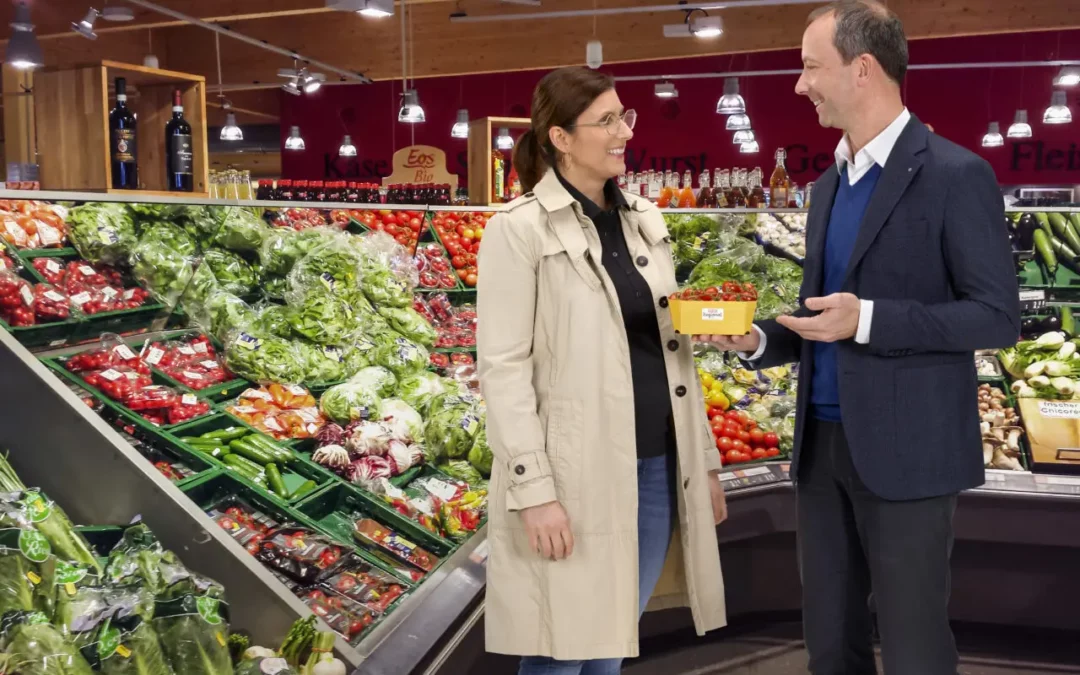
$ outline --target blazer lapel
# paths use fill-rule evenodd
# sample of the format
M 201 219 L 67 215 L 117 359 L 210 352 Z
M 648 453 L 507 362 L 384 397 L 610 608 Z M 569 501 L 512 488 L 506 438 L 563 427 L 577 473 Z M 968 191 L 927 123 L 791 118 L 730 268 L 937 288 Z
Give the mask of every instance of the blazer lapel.
M 828 223 L 834 201 L 839 179 L 839 172 L 834 164 L 819 178 L 815 186 L 811 207 L 807 217 L 807 253 L 804 263 L 804 278 L 803 301 L 807 297 L 820 296 L 823 283 L 823 275 L 824 253 Z
M 913 116 L 899 137 L 883 169 L 865 212 L 845 275 L 844 287 L 850 279 L 853 272 L 869 249 L 904 193 L 922 166 L 922 161 L 918 156 L 926 146 L 929 131 L 918 119 Z

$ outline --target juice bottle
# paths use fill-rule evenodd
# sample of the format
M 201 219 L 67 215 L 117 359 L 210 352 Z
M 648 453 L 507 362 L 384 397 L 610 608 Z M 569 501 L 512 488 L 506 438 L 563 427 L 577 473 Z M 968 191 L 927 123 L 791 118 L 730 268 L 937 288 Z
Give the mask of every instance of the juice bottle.
M 789 190 L 789 200 L 788 202 L 789 208 L 798 208 L 801 206 L 802 198 L 797 183 L 791 182 Z
M 788 208 L 789 196 L 790 181 L 784 165 L 784 161 L 786 157 L 786 151 L 782 148 L 778 148 L 775 154 L 777 163 L 770 180 L 770 188 L 771 204 L 772 208 Z
M 701 187 L 697 197 L 697 203 L 700 208 L 716 208 L 716 198 L 710 183 L 709 173 L 707 170 L 702 172 L 699 179 Z
M 675 189 L 671 172 L 667 171 L 664 175 L 662 187 L 656 203 L 659 208 L 666 208 L 670 206 L 675 195 Z
M 698 206 L 697 199 L 693 191 L 692 182 L 692 176 L 690 170 L 685 170 L 683 178 L 683 185 L 679 200 L 679 208 L 695 208 Z
M 723 170 L 716 168 L 714 172 L 713 190 L 714 198 L 717 208 L 726 208 L 730 206 L 730 202 L 728 198 L 730 187 L 730 176 L 728 170 Z
M 741 208 L 746 207 L 748 193 L 745 189 L 744 183 L 745 175 L 742 170 L 736 168 L 731 171 L 732 178 L 731 195 L 729 200 L 731 206 Z
M 491 203 L 502 203 L 505 190 L 505 159 L 500 151 L 494 150 L 492 154 L 492 192 L 490 197 Z
M 748 205 L 752 208 L 765 208 L 767 204 L 762 184 L 762 170 L 756 166 L 750 175 L 750 195 L 748 199 Z

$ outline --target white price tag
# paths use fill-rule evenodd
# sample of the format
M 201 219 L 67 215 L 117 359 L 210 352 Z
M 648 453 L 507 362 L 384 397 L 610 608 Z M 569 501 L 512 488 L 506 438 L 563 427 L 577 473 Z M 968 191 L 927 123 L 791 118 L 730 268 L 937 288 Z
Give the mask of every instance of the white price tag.
M 178 353 L 188 356 L 192 356 L 196 354 L 195 350 L 191 347 L 187 345 L 183 345 L 178 348 Z
M 101 372 L 101 377 L 109 381 L 115 381 L 121 378 L 122 374 L 111 368 Z
M 123 295 L 123 299 L 126 301 L 131 300 L 134 296 L 137 289 L 131 288 L 124 291 Z
M 195 405 L 198 401 L 197 397 L 193 394 L 183 394 L 181 398 L 182 404 L 188 406 Z
M 151 347 L 148 352 L 146 359 L 146 362 L 151 365 L 158 365 L 165 353 L 163 350 L 157 347 Z
M 267 401 L 272 401 L 272 397 L 268 392 L 257 389 L 247 389 L 241 394 L 240 398 L 253 399 L 261 399 Z
M 205 360 L 199 363 L 200 366 L 211 370 L 219 368 L 218 362 L 214 360 Z
M 264 421 L 264 425 L 269 429 L 273 431 L 281 432 L 285 431 L 283 427 L 279 424 L 275 418 L 271 417 L 267 417 Z
M 1038 400 L 1038 406 L 1039 414 L 1046 418 L 1080 419 L 1080 403 L 1068 401 L 1058 401 Z
M 50 259 L 45 263 L 45 267 L 47 271 L 54 274 L 60 271 L 62 267 L 55 259 Z
M 295 396 L 303 396 L 309 393 L 304 387 L 297 385 L 287 385 L 286 389 Z
M 78 270 L 82 275 L 87 277 L 95 275 L 96 272 L 91 266 L 84 264 L 78 266 Z
M 55 228 L 39 221 L 38 224 L 38 234 L 42 247 L 48 247 L 60 242 L 62 237 L 59 231 Z
M 1037 290 L 1021 290 L 1019 293 L 1019 300 L 1022 302 L 1029 302 L 1045 300 L 1046 298 L 1045 290 L 1039 289 Z
M 196 380 L 200 380 L 204 379 L 203 375 L 190 371 L 183 371 L 182 376 L 188 379 Z
M 258 409 L 254 407 L 250 406 L 235 406 L 231 408 L 231 412 L 248 415 L 257 413 Z
M 113 349 L 114 353 L 124 360 L 128 360 L 133 359 L 136 357 L 135 353 L 125 344 L 120 344 Z
M 88 292 L 84 291 L 70 298 L 73 303 L 80 307 L 86 303 L 90 301 L 91 297 Z
M 106 286 L 101 289 L 105 299 L 110 301 L 118 295 L 119 295 L 119 291 L 114 288 L 110 286 Z
M 443 481 L 435 478 L 430 478 L 423 483 L 426 489 L 444 502 L 449 501 L 457 495 L 458 488 Z
M 197 342 L 193 344 L 193 348 L 196 353 L 205 354 L 208 352 L 207 345 L 202 342 Z
M 20 286 L 20 295 L 25 304 L 29 306 L 33 304 L 34 299 L 33 295 L 28 286 Z
M 44 297 L 54 302 L 61 302 L 65 300 L 64 296 L 55 291 L 49 290 L 44 293 Z

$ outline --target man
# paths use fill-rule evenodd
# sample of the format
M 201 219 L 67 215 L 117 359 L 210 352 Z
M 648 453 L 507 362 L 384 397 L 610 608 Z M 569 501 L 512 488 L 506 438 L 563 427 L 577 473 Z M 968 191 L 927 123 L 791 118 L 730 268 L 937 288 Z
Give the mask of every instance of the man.
M 756 368 L 798 361 L 801 368 L 792 474 L 797 482 L 799 553 L 804 592 L 804 627 L 812 674 L 857 675 L 876 672 L 872 643 L 870 595 L 877 614 L 887 675 L 956 675 L 958 658 L 947 615 L 953 515 L 958 492 L 984 483 L 975 391 L 974 349 L 1012 346 L 1019 335 L 1018 294 L 1004 222 L 1003 201 L 990 165 L 977 156 L 936 135 L 905 109 L 900 94 L 909 56 L 901 21 L 885 7 L 869 1 L 843 0 L 811 13 L 802 43 L 803 72 L 795 91 L 811 99 L 822 125 L 843 130 L 834 166 L 818 180 L 808 219 L 807 250 L 799 312 L 758 324 L 748 336 L 709 338 L 723 348 L 736 350 Z

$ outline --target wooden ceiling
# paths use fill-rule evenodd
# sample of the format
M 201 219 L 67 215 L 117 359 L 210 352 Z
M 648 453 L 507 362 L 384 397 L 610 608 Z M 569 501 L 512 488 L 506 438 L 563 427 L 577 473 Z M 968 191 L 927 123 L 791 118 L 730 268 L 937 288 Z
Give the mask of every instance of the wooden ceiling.
M 661 26 L 683 20 L 672 2 L 672 11 L 587 17 L 467 23 L 451 23 L 449 14 L 462 10 L 469 15 L 527 13 L 542 11 L 658 5 L 660 0 L 543 0 L 542 7 L 526 7 L 489 0 L 407 0 L 413 75 L 423 77 L 556 67 L 583 62 L 586 41 L 601 39 L 606 63 L 662 59 L 798 47 L 809 4 L 727 9 L 717 12 L 724 20 L 725 34 L 717 40 L 664 39 Z M 160 4 L 268 42 L 381 80 L 402 76 L 400 14 L 381 21 L 325 9 L 325 0 L 157 0 Z M 70 22 L 79 20 L 91 4 L 101 10 L 103 0 L 30 0 L 33 19 L 49 66 L 68 65 L 106 58 L 138 63 L 152 50 L 164 68 L 202 74 L 209 84 L 218 83 L 213 33 L 134 6 L 135 20 L 127 23 L 96 22 L 97 41 L 89 41 L 71 31 Z M 903 18 L 910 39 L 1080 27 L 1080 2 L 1067 0 L 892 0 L 888 4 Z M 284 57 L 223 36 L 221 40 L 222 77 L 226 85 L 277 84 L 276 70 L 291 66 Z M 251 122 L 275 119 L 280 99 L 274 89 L 229 94 L 241 117 L 252 110 Z M 10 1 L 0 5 L 0 24 L 9 23 L 12 12 Z

